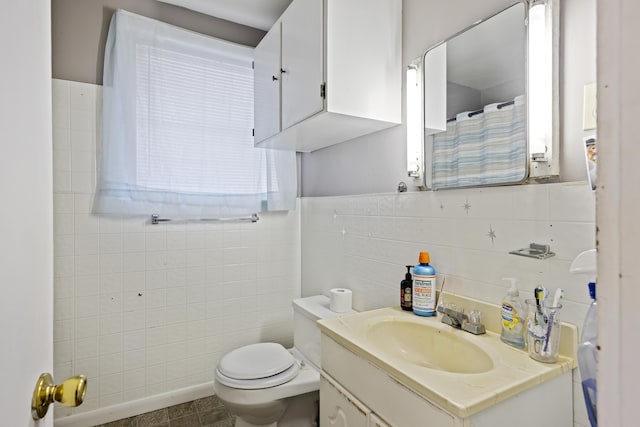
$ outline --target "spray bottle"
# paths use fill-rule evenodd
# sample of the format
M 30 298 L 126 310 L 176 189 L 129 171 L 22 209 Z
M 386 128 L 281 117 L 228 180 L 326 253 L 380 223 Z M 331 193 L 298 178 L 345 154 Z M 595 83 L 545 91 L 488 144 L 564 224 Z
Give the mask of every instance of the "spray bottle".
M 576 274 L 585 274 L 589 276 L 589 291 L 592 301 L 587 313 L 582 330 L 580 344 L 578 350 L 578 362 L 581 375 L 583 392 L 585 400 L 588 416 L 592 427 L 597 427 L 597 384 L 596 379 L 597 357 L 597 319 L 596 310 L 597 306 L 596 299 L 596 250 L 592 249 L 581 253 L 573 261 L 570 268 L 570 272 Z

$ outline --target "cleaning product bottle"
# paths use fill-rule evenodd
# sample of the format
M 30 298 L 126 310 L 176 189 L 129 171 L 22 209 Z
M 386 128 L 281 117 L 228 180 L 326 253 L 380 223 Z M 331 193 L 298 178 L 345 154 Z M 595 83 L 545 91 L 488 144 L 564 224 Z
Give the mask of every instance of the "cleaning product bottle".
M 413 284 L 412 279 L 412 275 L 410 271 L 413 266 L 407 264 L 407 272 L 405 275 L 405 279 L 401 281 L 400 287 L 401 289 L 401 309 L 408 311 L 412 311 L 413 308 L 412 303 L 412 290 Z
M 596 378 L 597 356 L 597 316 L 596 311 L 597 307 L 596 298 L 596 250 L 592 249 L 581 253 L 575 258 L 570 267 L 570 272 L 576 274 L 584 274 L 589 276 L 589 291 L 592 301 L 587 313 L 582 330 L 580 343 L 577 356 L 582 381 L 582 385 L 588 416 L 592 427 L 597 427 L 597 383 Z
M 421 316 L 435 316 L 436 290 L 436 270 L 429 264 L 430 260 L 429 252 L 420 252 L 419 259 L 420 264 L 415 266 L 413 270 L 413 284 L 412 301 L 414 314 Z
M 578 361 L 582 382 L 582 387 L 587 409 L 587 413 L 592 427 L 597 427 L 597 385 L 596 378 L 597 356 L 597 326 L 596 309 L 597 305 L 596 300 L 596 285 L 594 281 L 588 284 L 592 302 L 586 316 L 581 335 L 581 342 L 578 349 Z
M 519 297 L 519 292 L 516 286 L 516 278 L 504 278 L 505 281 L 510 281 L 510 287 L 502 302 L 501 321 L 502 328 L 501 335 L 501 340 L 510 345 L 517 348 L 525 348 L 523 315 L 525 314 L 522 303 Z

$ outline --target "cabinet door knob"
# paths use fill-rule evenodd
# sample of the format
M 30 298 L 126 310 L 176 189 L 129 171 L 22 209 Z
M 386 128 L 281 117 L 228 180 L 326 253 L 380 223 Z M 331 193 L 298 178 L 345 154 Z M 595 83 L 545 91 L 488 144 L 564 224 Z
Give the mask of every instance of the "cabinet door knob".
M 283 68 L 281 68 L 280 72 L 284 74 L 285 73 L 287 73 L 287 71 Z
M 279 78 L 274 75 L 272 75 L 272 79 L 273 81 L 277 81 L 278 79 Z

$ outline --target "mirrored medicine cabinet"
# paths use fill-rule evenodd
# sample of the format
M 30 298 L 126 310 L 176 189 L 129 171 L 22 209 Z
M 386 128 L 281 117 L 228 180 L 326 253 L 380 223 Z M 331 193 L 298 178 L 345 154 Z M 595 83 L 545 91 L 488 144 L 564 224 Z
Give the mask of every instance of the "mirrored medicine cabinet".
M 520 1 L 437 44 L 409 64 L 406 72 L 407 84 L 407 174 L 426 188 L 434 190 L 524 183 L 528 178 L 545 179 L 558 175 L 558 41 L 558 0 Z

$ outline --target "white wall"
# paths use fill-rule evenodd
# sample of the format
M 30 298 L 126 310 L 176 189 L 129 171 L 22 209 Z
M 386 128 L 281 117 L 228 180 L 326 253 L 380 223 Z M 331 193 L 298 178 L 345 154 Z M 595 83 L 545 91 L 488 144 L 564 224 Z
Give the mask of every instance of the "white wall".
M 532 298 L 534 286 L 543 285 L 553 291 L 560 286 L 566 291 L 561 314 L 562 320 L 581 326 L 590 302 L 585 278 L 569 274 L 570 262 L 581 252 L 595 247 L 595 194 L 585 182 L 546 185 L 424 192 L 330 197 L 302 198 L 302 279 L 304 295 L 327 293 L 331 287 L 350 287 L 354 293 L 354 307 L 360 311 L 399 304 L 400 284 L 406 270 L 404 266 L 417 264 L 419 251 L 428 250 L 439 277 L 438 286 L 446 279 L 445 290 L 499 305 L 509 286 L 501 280 L 504 276 L 518 278 L 522 298 Z M 531 242 L 550 245 L 556 256 L 547 260 L 536 260 L 508 254 L 511 250 L 527 247 Z M 576 426 L 588 426 L 577 369 L 574 373 L 574 414 Z M 557 396 L 567 401 L 571 405 L 571 396 Z
M 395 191 L 399 181 L 405 181 L 414 190 L 416 184 L 406 177 L 406 128 L 402 125 L 394 128 L 302 155 L 302 196 L 313 196 L 359 194 Z M 560 4 L 561 16 L 560 52 L 561 56 L 560 98 L 560 112 L 561 180 L 568 182 L 586 179 L 582 137 L 591 133 L 582 131 L 582 104 L 584 84 L 594 82 L 596 78 L 595 36 L 596 32 L 596 0 L 562 0 Z M 429 0 L 403 0 L 403 62 L 405 66 L 432 46 L 481 19 L 493 14 L 513 3 L 513 0 L 488 0 L 484 1 L 456 0 L 445 1 Z
M 299 212 L 262 214 L 257 224 L 148 224 L 148 218 L 97 217 L 91 213 L 96 177 L 96 147 L 100 126 L 101 86 L 54 79 L 53 84 L 53 116 L 55 284 L 55 378 L 63 378 L 72 374 L 87 374 L 89 386 L 85 403 L 75 410 L 58 408 L 56 416 L 89 411 L 211 381 L 220 356 L 238 346 L 261 341 L 274 341 L 289 345 L 292 339 L 292 299 L 300 294 Z

